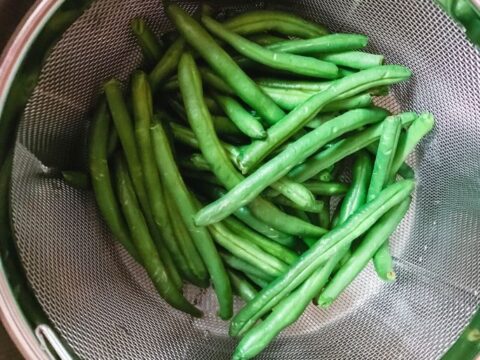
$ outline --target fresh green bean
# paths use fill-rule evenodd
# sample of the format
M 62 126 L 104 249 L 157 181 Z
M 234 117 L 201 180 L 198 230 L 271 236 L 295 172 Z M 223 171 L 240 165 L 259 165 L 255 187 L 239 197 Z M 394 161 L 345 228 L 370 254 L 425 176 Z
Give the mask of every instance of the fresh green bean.
M 132 76 L 131 85 L 131 89 L 135 128 L 135 135 L 138 152 L 142 169 L 143 179 L 153 219 L 173 260 L 183 277 L 190 281 L 194 281 L 193 276 L 184 257 L 179 248 L 169 219 L 161 182 L 156 166 L 150 134 L 150 128 L 152 121 L 153 113 L 152 96 L 147 76 L 144 72 L 136 71 Z
M 340 113 L 338 112 L 331 112 L 329 113 L 321 113 L 315 116 L 311 121 L 306 124 L 305 123 L 305 128 L 315 129 L 316 128 L 320 126 L 327 121 L 328 121 L 340 115 Z
M 257 139 L 262 139 L 266 137 L 266 132 L 261 123 L 246 110 L 243 107 L 238 101 L 231 97 L 218 94 L 214 94 L 214 99 L 220 106 L 227 115 L 232 121 L 244 134 L 252 138 Z
M 367 203 L 341 225 L 337 227 L 324 236 L 309 249 L 302 256 L 288 271 L 276 279 L 265 288 L 232 318 L 229 332 L 231 336 L 243 335 L 260 318 L 274 307 L 286 296 L 300 285 L 328 259 L 368 230 L 382 216 L 390 209 L 404 200 L 413 190 L 414 182 L 410 180 L 403 180 L 389 186 L 376 198 L 371 202 Z
M 315 38 L 307 39 L 298 39 L 281 41 L 267 46 L 268 49 L 277 52 L 297 54 L 307 54 L 324 53 L 341 52 L 355 50 L 365 47 L 368 41 L 368 37 L 364 35 L 350 34 L 331 34 Z
M 157 39 L 151 28 L 147 25 L 144 19 L 140 18 L 134 18 L 131 22 L 131 26 L 132 30 L 135 35 L 140 46 L 145 60 L 148 65 L 151 66 L 155 65 L 160 59 L 162 55 L 163 51 L 163 43 Z
M 197 210 L 193 203 L 189 192 L 179 172 L 165 131 L 161 123 L 157 121 L 151 129 L 151 133 L 157 165 L 159 171 L 164 185 L 175 200 L 180 214 L 201 256 L 203 261 L 209 272 L 215 289 L 220 306 L 219 314 L 222 319 L 228 319 L 232 314 L 232 293 L 230 283 L 225 269 L 212 240 L 206 228 L 200 227 L 196 227 L 193 221 L 193 216 Z
M 249 36 L 250 40 L 255 42 L 260 45 L 265 46 L 274 44 L 278 42 L 282 42 L 286 40 L 288 40 L 287 39 L 273 35 L 264 33 L 260 33 L 255 35 Z
M 226 95 L 234 96 L 235 92 L 225 81 L 213 72 L 213 71 L 206 67 L 200 67 L 199 70 L 203 81 L 207 84 L 212 88 Z
M 285 263 L 264 251 L 256 245 L 247 241 L 246 240 L 230 231 L 226 226 L 221 223 L 216 223 L 208 227 L 213 237 L 218 244 L 236 257 L 254 266 L 266 274 L 274 278 L 287 271 L 288 267 Z
M 297 36 L 303 38 L 309 38 L 321 36 L 329 33 L 323 26 L 306 20 L 289 12 L 265 10 L 257 10 L 241 14 L 224 22 L 224 25 L 233 31 L 239 34 L 246 35 L 254 34 L 272 31 L 289 36 Z
M 394 231 L 407 211 L 411 200 L 407 199 L 387 212 L 365 235 L 359 245 L 350 258 L 338 271 L 322 292 L 318 300 L 319 305 L 325 307 L 329 306 L 353 280 L 364 268 L 379 248 Z
M 188 113 L 188 120 L 191 124 L 197 138 L 201 150 L 212 171 L 223 184 L 226 188 L 232 188 L 242 181 L 243 177 L 235 168 L 228 158 L 213 128 L 208 111 L 203 105 L 202 88 L 201 80 L 196 69 L 196 66 L 192 56 L 186 53 L 182 57 L 179 66 L 179 78 L 181 91 Z M 299 221 L 293 217 L 284 214 L 273 205 L 261 198 L 257 198 L 251 204 L 250 208 L 255 216 L 281 231 L 296 235 L 309 234 L 315 236 L 323 234 L 325 230 L 308 223 Z M 283 190 L 277 187 L 276 190 Z
M 267 138 L 264 140 L 257 140 L 242 149 L 241 156 L 239 164 L 243 173 L 246 173 L 253 168 L 270 153 L 311 120 L 315 117 L 324 106 L 333 101 L 347 98 L 363 92 L 369 89 L 380 85 L 391 84 L 405 80 L 410 77 L 411 73 L 407 68 L 396 65 L 385 65 L 365 70 L 334 81 L 327 91 L 323 91 L 316 94 L 311 97 L 284 117 L 282 121 L 270 127 L 267 131 Z
M 202 16 L 202 24 L 213 34 L 224 41 L 245 57 L 272 68 L 306 76 L 333 79 L 338 77 L 338 70 L 337 66 L 330 62 L 326 62 L 310 57 L 280 52 L 272 51 L 245 38 L 228 29 L 227 27 L 207 16 Z
M 174 200 L 171 196 L 169 190 L 164 188 L 164 193 L 170 222 L 179 246 L 195 278 L 194 284 L 203 288 L 208 287 L 209 282 L 207 269 L 206 268 L 197 249 L 196 249 L 192 239 L 180 215 Z
M 175 71 L 180 57 L 184 49 L 185 45 L 185 41 L 183 38 L 179 38 L 168 48 L 162 58 L 158 62 L 150 73 L 149 76 L 149 80 L 153 91 L 157 90 L 161 87 L 161 83 L 171 75 Z
M 319 200 L 323 202 L 325 205 L 321 211 L 319 212 L 317 217 L 318 221 L 318 226 L 327 229 L 327 230 L 331 228 L 330 219 L 330 198 L 327 196 L 321 196 Z M 312 214 L 313 217 L 316 214 Z
M 362 149 L 378 140 L 381 135 L 383 127 L 383 121 L 382 123 L 371 126 L 347 138 L 338 141 L 328 148 L 318 153 L 302 164 L 297 166 L 290 172 L 288 176 L 295 181 L 299 182 L 303 182 L 311 178 L 316 175 L 321 171 L 335 164 L 346 157 Z M 399 115 L 401 117 L 403 125 L 412 123 L 418 116 L 412 112 L 407 112 Z
M 282 196 L 277 196 L 270 199 L 273 203 L 281 206 L 299 210 L 307 212 L 316 213 L 320 213 L 325 208 L 325 204 L 321 201 L 316 200 L 314 203 L 308 206 L 301 206 Z M 323 232 L 327 232 L 326 228 Z M 309 218 L 308 221 L 310 221 Z
M 352 69 L 347 69 L 340 67 L 339 68 L 339 77 L 345 77 L 353 74 L 357 72 L 356 71 Z
M 398 171 L 398 173 L 402 178 L 407 179 L 414 179 L 415 177 L 415 173 L 414 171 L 407 163 L 403 162 L 400 167 Z M 378 145 L 378 141 L 376 144 L 375 142 L 366 146 L 366 148 L 371 154 L 375 155 L 377 151 Z
M 256 285 L 261 289 L 267 286 L 271 281 L 272 280 L 267 281 L 267 280 L 261 278 L 249 273 L 245 273 L 245 276 Z
M 341 257 L 342 251 L 338 251 L 321 269 L 318 270 L 291 294 L 280 302 L 275 308 L 275 310 L 260 323 L 246 333 L 238 344 L 232 357 L 233 360 L 249 359 L 258 354 L 285 328 L 296 321 L 307 307 L 316 294 L 320 291 L 327 282 L 335 267 Z
M 133 258 L 140 262 L 141 260 L 137 251 L 132 241 L 127 225 L 124 220 L 117 200 L 114 192 L 107 160 L 107 145 L 110 123 L 111 122 L 106 105 L 103 101 L 98 108 L 93 119 L 90 131 L 88 157 L 89 155 L 89 167 L 92 185 L 99 210 L 106 223 L 110 229 L 113 235 L 123 246 Z
M 256 296 L 257 291 L 242 275 L 238 273 L 233 270 L 228 270 L 229 277 L 233 288 L 238 295 L 246 302 L 250 301 L 250 300 Z
M 233 212 L 240 207 L 249 203 L 267 187 L 287 173 L 297 164 L 303 161 L 323 146 L 343 134 L 369 124 L 381 121 L 385 116 L 385 111 L 374 109 L 356 109 L 343 114 L 336 118 L 329 121 L 291 144 L 281 153 L 270 160 L 260 167 L 253 173 L 227 193 L 224 197 L 205 207 L 195 216 L 195 221 L 197 225 L 206 225 L 221 220 Z
M 234 269 L 243 273 L 250 278 L 251 275 L 255 278 L 261 279 L 264 281 L 269 282 L 273 280 L 272 276 L 265 273 L 261 270 L 247 262 L 228 253 L 220 252 L 221 256 L 224 262 L 230 267 Z
M 256 245 L 266 252 L 282 261 L 287 264 L 291 264 L 296 261 L 298 257 L 296 253 L 286 247 L 279 244 L 270 239 L 267 238 L 252 230 L 246 226 L 241 222 L 231 217 L 224 220 L 225 225 L 233 231 L 236 235 L 240 236 Z
M 348 51 L 336 53 L 317 55 L 317 57 L 325 61 L 333 63 L 339 66 L 344 66 L 349 68 L 362 70 L 378 66 L 383 64 L 384 59 L 384 55 L 372 54 L 368 53 L 359 51 Z
M 303 184 L 316 195 L 331 196 L 341 195 L 345 194 L 348 190 L 350 188 L 348 184 L 337 182 L 310 181 Z
M 324 90 L 328 88 L 332 83 L 332 81 L 321 81 L 295 80 L 272 78 L 256 78 L 255 81 L 262 89 L 267 88 L 267 89 L 272 88 L 284 89 L 293 90 L 297 90 L 305 92 L 319 92 Z
M 68 185 L 74 188 L 84 190 L 90 189 L 91 185 L 89 176 L 85 172 L 72 170 L 64 170 L 61 172 L 64 180 Z
M 127 167 L 121 157 L 116 157 L 115 162 L 115 174 L 120 201 L 127 222 L 131 232 L 133 240 L 141 258 L 145 268 L 157 290 L 164 299 L 171 305 L 196 317 L 201 317 L 202 313 L 187 301 L 172 282 L 166 269 L 157 252 L 153 241 L 150 235 L 147 224 L 137 201 L 132 182 L 128 175 Z
M 185 38 L 192 48 L 194 48 L 221 78 L 228 83 L 228 84 L 244 102 L 257 111 L 262 118 L 269 123 L 274 123 L 280 120 L 284 117 L 284 112 L 266 95 L 260 90 L 253 80 L 246 75 L 233 60 L 215 41 L 202 26 L 177 5 L 171 4 L 167 8 L 167 13 L 177 28 Z

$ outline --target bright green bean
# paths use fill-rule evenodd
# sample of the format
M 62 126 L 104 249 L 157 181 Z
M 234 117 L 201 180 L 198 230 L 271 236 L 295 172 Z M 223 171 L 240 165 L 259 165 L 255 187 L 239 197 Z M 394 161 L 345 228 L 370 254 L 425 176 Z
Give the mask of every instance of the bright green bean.
M 321 36 L 329 33 L 323 26 L 306 20 L 289 12 L 265 10 L 256 10 L 241 14 L 224 22 L 224 25 L 238 34 L 247 35 L 272 31 L 289 36 L 297 36 L 303 38 L 309 38 Z
M 272 281 L 270 280 L 268 281 L 259 277 L 249 273 L 245 273 L 245 276 L 256 285 L 261 289 L 267 286 Z
M 327 260 L 336 253 L 364 233 L 382 216 L 390 209 L 401 202 L 410 195 L 414 187 L 414 182 L 410 180 L 404 180 L 388 186 L 377 198 L 363 206 L 356 213 L 349 217 L 345 223 L 334 229 L 324 236 L 309 249 L 302 256 L 288 271 L 276 279 L 265 288 L 251 301 L 235 315 L 230 324 L 230 336 L 243 335 L 261 317 L 269 311 L 291 292 L 301 284 Z
M 140 18 L 134 18 L 131 22 L 131 26 L 132 30 L 135 35 L 140 46 L 142 50 L 143 55 L 146 62 L 149 66 L 155 65 L 160 59 L 162 55 L 163 51 L 163 43 L 157 39 L 151 28 L 147 25 L 144 19 Z
M 348 51 L 336 53 L 317 55 L 317 57 L 325 61 L 333 63 L 340 66 L 344 66 L 349 68 L 362 70 L 378 66 L 383 64 L 384 59 L 384 55 L 372 54 L 368 53 L 359 51 Z
M 228 276 L 208 231 L 202 227 L 196 227 L 193 221 L 193 216 L 197 210 L 193 203 L 189 192 L 179 172 L 166 134 L 161 123 L 156 122 L 151 129 L 151 133 L 157 165 L 159 171 L 164 185 L 168 189 L 175 200 L 180 214 L 191 235 L 204 263 L 208 270 L 214 286 L 220 306 L 219 316 L 223 319 L 228 319 L 232 314 L 232 292 Z
M 202 313 L 187 301 L 172 282 L 166 269 L 158 254 L 149 232 L 148 226 L 137 201 L 132 182 L 128 175 L 127 167 L 121 157 L 116 157 L 115 168 L 115 174 L 120 202 L 134 242 L 145 268 L 158 292 L 169 304 L 196 317 L 201 317 Z
M 381 85 L 396 83 L 405 80 L 410 77 L 411 73 L 407 68 L 396 65 L 385 65 L 365 70 L 334 81 L 327 91 L 323 91 L 314 95 L 292 111 L 280 122 L 270 127 L 267 131 L 267 138 L 264 140 L 257 140 L 242 149 L 241 156 L 239 164 L 243 173 L 247 173 L 276 148 L 288 139 L 291 135 L 295 133 L 307 123 L 314 118 L 324 106 L 333 101 L 347 98 L 363 92 L 371 88 Z
M 275 204 L 285 207 L 291 208 L 307 212 L 316 213 L 320 213 L 325 208 L 325 204 L 321 201 L 316 200 L 314 203 L 308 206 L 301 206 L 282 196 L 277 196 L 271 199 L 271 201 Z M 326 228 L 323 232 L 327 232 Z
M 405 162 L 403 162 L 400 167 L 398 171 L 398 173 L 402 178 L 407 179 L 414 179 L 415 177 L 415 173 L 413 169 Z M 366 146 L 366 148 L 371 154 L 375 155 L 377 151 L 378 145 L 379 144 L 374 142 Z
M 260 90 L 253 80 L 246 75 L 233 60 L 215 41 L 202 26 L 177 5 L 171 4 L 167 8 L 167 13 L 177 28 L 185 38 L 192 48 L 194 48 L 221 78 L 228 83 L 228 84 L 244 102 L 257 111 L 260 116 L 266 121 L 272 124 L 281 120 L 284 116 L 284 112 L 266 95 Z
M 256 78 L 255 80 L 258 85 L 262 88 L 273 88 L 293 90 L 297 90 L 305 92 L 317 92 L 322 91 L 328 88 L 332 83 L 332 81 L 321 81 L 295 80 L 284 79 L 268 78 Z
M 202 16 L 202 22 L 209 31 L 216 36 L 221 39 L 234 48 L 237 52 L 250 59 L 274 69 L 281 70 L 297 74 L 314 77 L 333 79 L 338 77 L 338 70 L 337 66 L 330 62 L 326 62 L 310 57 L 280 52 L 272 51 L 245 38 L 228 29 L 227 27 L 207 16 Z
M 288 40 L 287 39 L 273 35 L 262 33 L 254 35 L 247 37 L 252 41 L 253 41 L 262 46 L 271 45 L 278 42 L 282 42 L 286 40 Z
M 251 275 L 255 278 L 261 279 L 267 282 L 274 280 L 272 276 L 267 274 L 255 266 L 251 264 L 228 253 L 220 252 L 221 256 L 224 262 L 230 267 L 234 269 L 243 273 L 250 278 Z
M 270 160 L 260 167 L 253 173 L 227 193 L 224 197 L 205 207 L 195 216 L 195 222 L 199 225 L 206 225 L 221 220 L 233 212 L 240 207 L 249 203 L 267 187 L 287 173 L 297 164 L 303 161 L 324 145 L 345 133 L 366 125 L 380 121 L 385 117 L 385 111 L 374 109 L 356 109 L 343 114 L 340 116 L 327 122 L 291 144 L 281 153 Z
M 316 195 L 331 196 L 341 195 L 345 194 L 348 190 L 350 186 L 348 184 L 337 182 L 310 181 L 303 184 Z
M 298 54 L 308 54 L 338 52 L 361 49 L 366 46 L 368 41 L 368 37 L 364 35 L 350 34 L 333 34 L 309 39 L 297 39 L 278 42 L 267 46 L 268 49 L 276 52 L 280 52 Z
M 233 270 L 228 270 L 229 277 L 232 284 L 233 288 L 238 295 L 246 302 L 250 301 L 252 299 L 257 295 L 257 291 L 242 275 L 238 273 Z
M 185 46 L 185 42 L 183 38 L 179 38 L 168 48 L 162 58 L 158 62 L 149 75 L 149 79 L 151 86 L 152 90 L 155 91 L 161 87 L 161 83 L 171 75 L 175 71 L 180 57 L 183 51 Z

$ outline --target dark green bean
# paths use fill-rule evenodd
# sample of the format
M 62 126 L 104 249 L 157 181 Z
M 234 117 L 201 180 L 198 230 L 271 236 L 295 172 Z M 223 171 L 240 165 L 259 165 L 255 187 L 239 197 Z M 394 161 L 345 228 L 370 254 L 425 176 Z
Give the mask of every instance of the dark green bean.
M 284 151 L 267 162 L 227 193 L 224 197 L 205 207 L 195 216 L 195 221 L 197 225 L 206 225 L 219 221 L 228 216 L 238 208 L 247 204 L 260 194 L 264 189 L 287 173 L 297 164 L 303 161 L 323 146 L 343 134 L 369 124 L 381 121 L 386 115 L 385 111 L 376 109 L 356 109 L 343 114 L 336 118 L 331 120 L 289 145 Z
M 256 296 L 257 291 L 242 275 L 238 273 L 233 270 L 228 270 L 229 277 L 232 284 L 233 288 L 238 295 L 246 302 L 250 301 L 250 300 Z
M 272 51 L 245 38 L 228 29 L 227 27 L 207 16 L 202 16 L 202 22 L 209 31 L 217 37 L 224 41 L 245 57 L 272 68 L 306 76 L 333 79 L 338 77 L 338 70 L 337 66 L 330 62 L 326 62 L 310 57 L 280 52 Z
M 162 55 L 163 51 L 163 43 L 158 39 L 156 37 L 152 30 L 146 23 L 144 19 L 140 18 L 134 18 L 131 22 L 131 27 L 133 31 L 142 50 L 143 55 L 146 62 L 149 66 L 155 65 L 160 59 Z
M 349 68 L 362 70 L 378 66 L 383 64 L 384 59 L 384 55 L 372 54 L 359 51 L 347 51 L 337 53 L 317 55 L 317 57 L 325 61 L 333 63 L 340 66 L 344 66 Z
M 289 36 L 297 36 L 303 38 L 308 38 L 317 37 L 329 33 L 323 26 L 306 20 L 289 12 L 265 10 L 257 10 L 241 14 L 224 22 L 224 25 L 238 34 L 247 35 L 265 32 L 272 31 Z
M 325 205 L 322 210 L 318 213 L 318 225 L 323 228 L 327 229 L 327 230 L 331 228 L 330 219 L 330 198 L 327 196 L 323 196 L 318 199 L 323 202 Z M 314 216 L 314 214 L 311 215 Z
M 110 158 L 114 153 L 117 149 L 119 141 L 117 132 L 115 127 L 113 125 L 110 130 L 107 148 L 107 158 Z
M 180 214 L 201 256 L 203 261 L 209 272 L 215 289 L 220 306 L 219 316 L 223 319 L 228 319 L 232 314 L 232 292 L 228 276 L 211 237 L 206 228 L 200 227 L 196 227 L 193 221 L 193 216 L 197 210 L 189 192 L 179 172 L 165 131 L 161 123 L 157 121 L 151 129 L 151 133 L 158 171 L 159 171 L 164 185 L 175 200 Z
M 382 123 L 374 125 L 337 142 L 328 148 L 318 153 L 309 159 L 304 163 L 297 166 L 287 175 L 292 179 L 299 182 L 303 182 L 311 178 L 323 170 L 335 164 L 346 157 L 362 149 L 378 140 L 382 132 L 383 122 Z M 407 112 L 399 115 L 401 117 L 403 125 L 411 124 L 418 116 L 412 112 Z
M 316 195 L 330 196 L 341 195 L 346 193 L 350 187 L 348 184 L 337 182 L 310 181 L 303 184 Z
M 266 95 L 260 90 L 253 80 L 246 75 L 233 60 L 215 41 L 202 26 L 176 5 L 170 4 L 167 8 L 167 13 L 177 28 L 185 38 L 192 48 L 194 48 L 213 69 L 217 74 L 221 76 L 243 101 L 255 110 L 267 122 L 272 124 L 281 120 L 284 116 L 284 112 Z
M 169 304 L 196 317 L 201 317 L 202 313 L 187 301 L 172 282 L 166 269 L 157 252 L 153 241 L 150 235 L 146 221 L 141 211 L 135 195 L 132 182 L 128 175 L 127 167 L 121 157 L 115 157 L 115 173 L 118 192 L 123 211 L 132 235 L 133 240 L 141 258 L 145 268 L 158 292 Z
M 310 39 L 297 39 L 278 42 L 267 46 L 268 49 L 276 52 L 280 52 L 298 54 L 309 54 L 322 53 L 341 52 L 360 49 L 366 46 L 368 41 L 368 37 L 364 35 L 350 34 L 332 34 Z
M 270 127 L 267 131 L 267 138 L 264 140 L 257 140 L 242 149 L 241 156 L 239 164 L 243 173 L 246 173 L 253 168 L 270 153 L 311 120 L 324 106 L 333 101 L 347 98 L 363 92 L 371 88 L 381 85 L 396 83 L 405 80 L 410 77 L 411 73 L 407 68 L 396 65 L 385 65 L 361 71 L 344 78 L 336 80 L 327 90 L 315 94 L 302 104 L 293 110 L 280 122 Z
M 401 203 L 390 210 L 384 215 L 379 220 L 365 235 L 359 245 L 350 258 L 338 271 L 322 292 L 318 300 L 319 305 L 325 307 L 329 306 L 353 280 L 365 267 L 376 252 L 394 231 L 408 209 L 410 203 L 410 199 L 406 199 Z
M 69 170 L 64 170 L 61 172 L 64 180 L 68 185 L 74 188 L 84 190 L 90 189 L 91 185 L 89 175 L 86 173 L 81 171 Z
M 133 243 L 127 226 L 124 220 L 117 200 L 114 192 L 107 160 L 107 145 L 110 123 L 111 122 L 106 105 L 103 101 L 97 110 L 91 125 L 89 141 L 89 168 L 91 177 L 91 181 L 98 207 L 101 214 L 113 235 L 123 246 L 133 258 L 140 262 L 141 260 L 137 251 Z
M 377 198 L 363 206 L 356 213 L 349 217 L 345 223 L 337 227 L 324 236 L 309 249 L 302 256 L 296 263 L 292 265 L 288 272 L 277 278 L 265 288 L 232 318 L 229 332 L 231 336 L 242 335 L 252 327 L 256 321 L 278 304 L 281 300 L 300 285 L 318 269 L 320 265 L 364 233 L 382 216 L 390 209 L 401 202 L 410 195 L 414 187 L 414 182 L 410 180 L 404 180 L 388 186 Z
M 153 69 L 149 75 L 149 79 L 151 86 L 152 90 L 155 91 L 161 87 L 161 83 L 170 75 L 174 72 L 176 68 L 181 55 L 183 51 L 185 46 L 185 42 L 183 38 L 179 38 L 168 48 L 162 58 L 158 62 Z

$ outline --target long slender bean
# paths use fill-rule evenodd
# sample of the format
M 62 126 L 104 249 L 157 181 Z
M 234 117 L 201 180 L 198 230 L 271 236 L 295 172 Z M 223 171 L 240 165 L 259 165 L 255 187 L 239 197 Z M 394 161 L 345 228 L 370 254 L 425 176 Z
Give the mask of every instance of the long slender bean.
M 319 266 L 336 253 L 368 230 L 382 216 L 390 209 L 404 200 L 412 191 L 414 187 L 414 182 L 410 180 L 404 180 L 388 186 L 377 198 L 363 206 L 354 214 L 348 218 L 342 226 L 337 227 L 324 236 L 309 249 L 302 256 L 296 263 L 292 265 L 288 272 L 277 278 L 265 288 L 232 318 L 229 334 L 233 336 L 242 335 L 253 326 L 258 319 L 269 311 L 291 292 L 306 280 Z
M 221 220 L 233 212 L 240 207 L 249 203 L 273 182 L 277 180 L 290 171 L 294 166 L 303 161 L 324 145 L 345 133 L 366 125 L 381 121 L 385 116 L 385 112 L 377 109 L 356 109 L 343 114 L 336 118 L 329 121 L 291 144 L 281 153 L 270 160 L 260 167 L 252 174 L 228 192 L 224 197 L 205 207 L 195 216 L 195 222 L 199 225 L 206 225 Z
M 282 196 L 277 196 L 270 199 L 273 203 L 281 206 L 299 210 L 307 212 L 316 213 L 320 213 L 326 206 L 324 202 L 316 200 L 313 204 L 312 204 L 308 206 L 301 206 Z M 323 232 L 327 232 L 326 228 Z M 308 221 L 310 221 L 309 218 Z
M 227 27 L 207 16 L 202 16 L 202 24 L 213 34 L 224 41 L 245 57 L 272 68 L 302 75 L 321 78 L 334 79 L 338 77 L 338 67 L 331 62 L 326 62 L 310 57 L 280 52 L 276 52 L 255 43 L 231 31 Z
M 243 173 L 246 173 L 253 168 L 270 153 L 285 141 L 307 123 L 326 105 L 332 101 L 347 98 L 363 92 L 371 88 L 381 85 L 396 83 L 405 80 L 410 77 L 411 73 L 407 68 L 396 65 L 386 65 L 360 71 L 341 79 L 335 80 L 327 90 L 315 94 L 302 104 L 293 110 L 280 122 L 270 127 L 267 131 L 267 138 L 264 140 L 257 140 L 242 149 L 241 156 L 239 164 Z
M 162 55 L 163 51 L 162 52 L 163 43 L 158 39 L 156 37 L 152 30 L 146 23 L 144 19 L 140 18 L 134 18 L 131 22 L 131 26 L 132 30 L 135 35 L 140 46 L 141 47 L 144 58 L 149 66 L 155 65 L 160 59 Z
M 254 34 L 272 31 L 289 36 L 297 36 L 303 38 L 309 38 L 321 36 L 329 33 L 323 26 L 306 20 L 300 17 L 288 12 L 265 10 L 257 10 L 241 14 L 224 22 L 229 29 L 239 34 L 246 35 Z
M 383 55 L 373 54 L 368 53 L 359 51 L 348 51 L 336 53 L 317 55 L 317 57 L 328 62 L 330 62 L 340 66 L 344 66 L 349 68 L 362 70 L 378 66 L 383 64 L 384 59 Z
M 91 126 L 89 142 L 89 167 L 91 180 L 97 204 L 101 214 L 113 235 L 123 246 L 133 258 L 140 262 L 141 260 L 131 238 L 130 233 L 124 219 L 114 192 L 107 160 L 107 144 L 110 122 L 111 122 L 107 108 L 106 103 L 102 103 L 98 108 L 92 122 Z
M 368 37 L 364 35 L 354 34 L 332 34 L 326 35 L 317 38 L 280 41 L 266 46 L 269 49 L 276 52 L 280 52 L 296 54 L 311 54 L 322 53 L 341 52 L 360 49 L 366 46 L 368 41 Z
M 159 89 L 163 81 L 169 77 L 175 70 L 178 63 L 180 57 L 184 49 L 185 45 L 185 41 L 183 38 L 179 38 L 168 48 L 162 58 L 158 62 L 150 73 L 149 78 L 152 90 L 155 91 Z
M 268 78 L 256 78 L 255 80 L 258 85 L 262 88 L 273 88 L 293 90 L 298 90 L 304 92 L 317 92 L 322 91 L 328 88 L 332 83 L 332 81 L 321 81 L 295 80 L 286 79 Z
M 132 237 L 141 258 L 144 266 L 158 292 L 169 304 L 196 317 L 201 317 L 202 313 L 187 301 L 172 282 L 167 273 L 167 271 L 156 250 L 145 219 L 137 201 L 132 182 L 128 175 L 127 167 L 121 157 L 116 157 L 115 162 L 115 174 L 118 192 L 123 211 L 131 232 L 132 232 Z
M 364 148 L 378 140 L 381 135 L 383 127 L 383 121 L 382 123 L 371 126 L 366 129 L 359 132 L 337 142 L 328 148 L 318 153 L 302 164 L 298 165 L 290 172 L 288 176 L 295 181 L 303 182 L 313 177 L 323 170 L 335 164 L 346 157 Z M 407 112 L 399 115 L 402 121 L 402 125 L 411 124 L 418 116 L 412 112 Z
M 260 34 L 253 35 L 248 37 L 250 40 L 255 42 L 260 45 L 265 46 L 273 44 L 278 42 L 282 42 L 286 40 L 286 39 L 281 37 L 269 34 L 263 33 L 258 33 Z
M 193 221 L 193 216 L 197 211 L 195 206 L 192 202 L 191 196 L 179 172 L 163 126 L 158 121 L 151 127 L 151 133 L 158 170 L 160 173 L 163 183 L 175 200 L 180 214 L 192 237 L 204 263 L 208 270 L 214 286 L 220 306 L 219 314 L 221 318 L 226 319 L 230 318 L 232 314 L 232 292 L 228 276 L 210 235 L 206 229 L 202 227 L 196 227 Z
M 310 181 L 303 184 L 316 195 L 331 196 L 341 195 L 345 194 L 348 190 L 350 186 L 348 184 L 337 182 L 312 181 Z
M 266 121 L 273 124 L 284 117 L 284 112 L 266 95 L 260 90 L 253 80 L 246 75 L 235 62 L 215 41 L 202 26 L 177 5 L 171 4 L 167 6 L 167 13 L 177 28 L 185 38 L 191 47 L 195 49 L 220 77 L 222 77 L 241 99 L 251 107 Z
M 247 262 L 228 253 L 220 252 L 221 256 L 224 262 L 230 267 L 234 269 L 243 273 L 250 278 L 251 275 L 256 279 L 261 279 L 267 283 L 273 280 L 272 276 L 267 274 L 253 265 Z
M 233 287 L 234 291 L 246 302 L 247 302 L 254 298 L 258 292 L 242 275 L 238 273 L 233 270 L 228 270 L 229 277 Z

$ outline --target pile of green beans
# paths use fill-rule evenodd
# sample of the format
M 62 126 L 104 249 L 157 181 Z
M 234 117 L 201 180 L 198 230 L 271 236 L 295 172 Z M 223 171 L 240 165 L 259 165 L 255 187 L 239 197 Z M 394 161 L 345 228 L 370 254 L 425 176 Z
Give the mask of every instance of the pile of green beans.
M 394 261 L 387 241 L 408 210 L 415 184 L 414 171 L 404 162 L 415 147 L 434 127 L 432 114 L 407 112 L 393 115 L 387 110 L 376 106 L 375 96 L 384 94 L 386 89 L 411 77 L 411 70 L 399 65 L 383 65 L 384 56 L 363 51 L 369 37 L 361 34 L 329 34 L 324 27 L 289 13 L 278 11 L 254 10 L 223 21 L 216 20 L 213 8 L 205 7 L 191 17 L 178 5 L 167 3 L 166 12 L 177 30 L 169 34 L 168 48 L 142 18 L 133 19 L 130 26 L 145 60 L 124 84 L 113 78 L 103 85 L 104 94 L 91 120 L 88 145 L 88 174 L 78 169 L 61 171 L 64 182 L 80 191 L 93 191 L 99 211 L 112 235 L 146 272 L 160 295 L 173 307 L 198 318 L 203 312 L 187 301 L 181 290 L 185 282 L 207 289 L 211 283 L 218 299 L 218 315 L 224 320 L 231 319 L 229 335 L 242 336 L 232 359 L 249 359 L 257 355 L 285 328 L 297 320 L 312 301 L 327 308 L 372 260 L 380 281 L 395 281 Z M 233 314 L 233 294 L 243 299 L 246 304 L 237 314 Z M 339 204 L 335 210 L 330 209 L 330 202 Z

